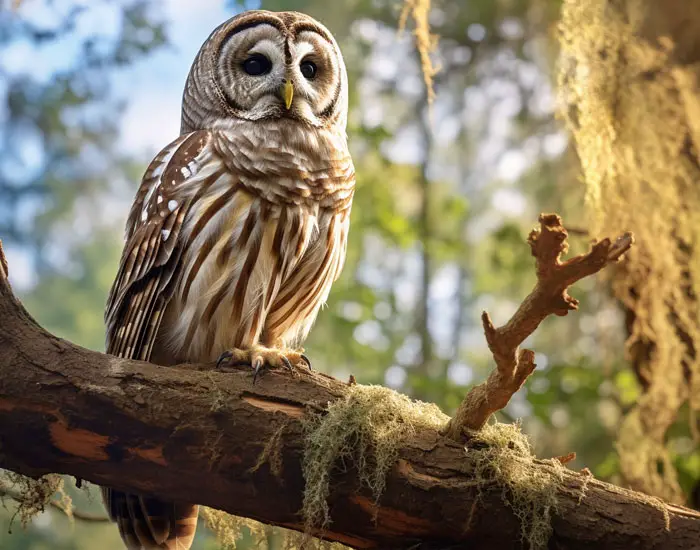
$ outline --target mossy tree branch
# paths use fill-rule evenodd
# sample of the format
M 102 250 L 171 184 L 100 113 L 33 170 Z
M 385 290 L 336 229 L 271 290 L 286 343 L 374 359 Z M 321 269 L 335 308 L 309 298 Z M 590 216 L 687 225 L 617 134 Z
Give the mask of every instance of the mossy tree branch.
M 534 352 L 527 349 L 519 349 L 520 344 L 531 335 L 543 320 L 550 315 L 563 316 L 578 308 L 578 301 L 568 294 L 568 288 L 581 279 L 596 273 L 612 262 L 618 261 L 634 242 L 631 232 L 621 236 L 613 243 L 607 238 L 595 244 L 589 252 L 562 262 L 560 256 L 568 251 L 567 232 L 557 214 L 541 214 L 539 220 L 540 228 L 532 231 L 527 239 L 536 262 L 537 280 L 535 287 L 522 303 L 510 320 L 504 326 L 496 328 L 487 312 L 483 312 L 482 320 L 487 341 L 497 366 L 485 382 L 471 389 L 464 399 L 446 430 L 448 436 L 458 441 L 468 436 L 469 432 L 481 429 L 491 415 L 505 407 L 514 393 L 518 391 L 535 369 Z
M 302 530 L 303 462 L 305 439 L 302 423 L 309 411 L 324 413 L 328 403 L 347 395 L 347 384 L 320 373 L 300 373 L 296 378 L 287 372 L 271 371 L 253 387 L 251 373 L 245 368 L 229 373 L 212 372 L 211 365 L 167 367 L 117 358 L 81 348 L 48 333 L 35 323 L 12 294 L 4 269 L 0 269 L 0 466 L 33 477 L 55 471 L 123 490 L 154 494 L 175 501 L 195 502 L 271 524 Z M 502 487 L 490 480 L 477 482 L 476 447 L 457 443 L 434 430 L 421 428 L 400 444 L 397 463 L 388 471 L 385 490 L 376 508 L 371 491 L 361 486 L 354 467 L 333 472 L 329 500 L 331 521 L 323 536 L 356 548 L 468 548 L 494 550 L 523 548 L 519 520 L 503 499 Z M 640 494 L 606 484 L 548 462 L 529 461 L 521 474 L 553 475 L 557 503 L 549 548 L 578 550 L 588 548 L 690 550 L 700 539 L 700 514 L 681 507 L 663 505 Z M 272 439 L 277 438 L 276 449 L 268 449 Z

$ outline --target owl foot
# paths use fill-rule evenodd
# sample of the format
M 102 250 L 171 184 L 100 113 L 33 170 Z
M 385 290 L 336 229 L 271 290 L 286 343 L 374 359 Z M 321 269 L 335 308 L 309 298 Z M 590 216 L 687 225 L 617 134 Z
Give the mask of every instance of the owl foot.
M 300 352 L 289 349 L 285 349 L 269 348 L 261 346 L 255 346 L 250 349 L 234 349 L 224 352 L 217 361 L 217 370 L 229 366 L 238 366 L 249 365 L 254 369 L 253 384 L 266 368 L 285 368 L 291 372 L 295 372 L 295 367 L 304 366 L 310 370 L 312 370 L 310 361 L 307 356 Z

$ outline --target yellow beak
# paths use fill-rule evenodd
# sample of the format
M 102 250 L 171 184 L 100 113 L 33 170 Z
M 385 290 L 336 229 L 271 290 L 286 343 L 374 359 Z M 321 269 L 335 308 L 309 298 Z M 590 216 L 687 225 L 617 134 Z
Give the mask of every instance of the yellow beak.
M 291 106 L 293 98 L 294 92 L 293 84 L 288 79 L 283 86 L 283 96 L 285 103 L 286 109 L 289 110 Z

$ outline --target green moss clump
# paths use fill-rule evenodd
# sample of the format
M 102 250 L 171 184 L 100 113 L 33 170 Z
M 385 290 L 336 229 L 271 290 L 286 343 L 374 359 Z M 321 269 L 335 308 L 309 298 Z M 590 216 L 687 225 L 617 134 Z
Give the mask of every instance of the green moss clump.
M 334 543 L 318 539 L 313 539 L 307 534 L 294 531 L 277 528 L 275 529 L 283 533 L 282 550 L 350 550 L 350 548 L 338 543 Z
M 302 467 L 306 484 L 302 512 L 307 532 L 313 528 L 324 528 L 331 522 L 327 501 L 330 491 L 330 477 L 335 464 L 352 462 L 357 468 L 361 482 L 371 490 L 377 502 L 385 489 L 386 474 L 397 459 L 400 444 L 413 434 L 418 426 L 439 430 L 445 426 L 450 419 L 436 405 L 413 401 L 407 397 L 385 387 L 354 385 L 349 388 L 345 396 L 331 403 L 326 413 L 309 416 L 305 423 L 305 450 Z

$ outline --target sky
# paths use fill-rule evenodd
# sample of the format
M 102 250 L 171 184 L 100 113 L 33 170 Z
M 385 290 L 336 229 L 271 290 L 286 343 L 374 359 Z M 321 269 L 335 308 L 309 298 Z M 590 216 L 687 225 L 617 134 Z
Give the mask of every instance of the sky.
M 163 0 L 163 8 L 170 22 L 169 30 L 170 46 L 133 65 L 115 77 L 114 84 L 117 90 L 131 91 L 128 108 L 121 122 L 121 144 L 126 151 L 137 154 L 153 154 L 179 135 L 181 95 L 190 66 L 200 47 L 214 28 L 234 14 L 230 8 L 226 9 L 224 0 Z M 144 119 L 150 120 L 148 125 L 143 124 Z
M 181 95 L 190 66 L 200 47 L 214 28 L 235 14 L 233 8 L 226 8 L 225 0 L 161 0 L 161 9 L 168 24 L 169 45 L 139 61 L 112 73 L 111 82 L 115 94 L 128 100 L 127 107 L 119 122 L 120 129 L 119 146 L 125 153 L 148 162 L 158 151 L 179 135 Z M 80 36 L 94 31 L 96 26 L 107 36 L 117 31 L 119 21 L 116 14 L 120 1 L 110 4 L 98 1 L 83 0 L 83 4 L 91 8 L 79 17 L 74 40 L 67 40 L 51 46 L 38 48 L 26 42 L 16 42 L 4 49 L 0 64 L 5 71 L 16 72 L 31 70 L 32 77 L 50 78 L 55 71 L 69 65 L 80 42 Z M 12 267 L 10 275 L 12 284 L 20 291 L 30 288 L 36 283 L 32 257 L 27 251 L 15 246 L 6 246 L 5 252 Z M 58 0 L 50 10 L 43 0 L 24 0 L 20 8 L 24 17 L 30 12 L 33 21 L 50 25 L 54 9 L 61 10 L 65 3 Z M 30 166 L 33 160 L 32 152 L 27 150 L 27 161 Z M 249 7 L 257 7 L 255 0 L 251 0 Z

